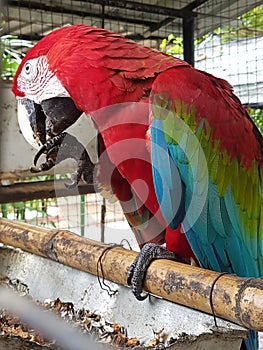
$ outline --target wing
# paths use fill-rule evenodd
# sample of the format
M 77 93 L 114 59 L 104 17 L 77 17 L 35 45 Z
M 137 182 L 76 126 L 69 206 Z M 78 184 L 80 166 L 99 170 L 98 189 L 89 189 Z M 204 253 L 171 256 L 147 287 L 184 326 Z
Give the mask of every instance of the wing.
M 130 40 L 129 40 L 118 34 L 109 32 L 105 30 L 79 24 L 65 29 L 65 35 L 60 37 L 47 54 L 49 69 L 53 71 L 74 101 L 78 109 L 87 113 L 112 104 L 121 103 L 131 101 L 138 101 L 150 91 L 153 80 L 157 74 L 171 67 L 179 65 L 186 66 L 188 64 L 179 59 L 166 55 L 152 49 L 141 46 Z
M 165 241 L 165 222 L 158 207 L 158 203 L 154 191 L 151 168 L 149 153 L 146 148 L 145 134 L 147 130 L 147 125 L 141 124 L 122 123 L 117 125 L 109 127 L 102 131 L 98 136 L 98 152 L 99 160 L 97 166 L 98 170 L 96 176 L 97 186 L 102 195 L 110 201 L 118 199 L 123 210 L 123 212 L 135 235 L 137 241 L 140 247 L 147 243 L 151 242 L 162 245 Z M 148 116 L 148 107 L 146 110 Z
M 206 73 L 187 67 L 179 67 L 161 73 L 154 82 L 151 94 L 152 116 L 150 131 L 154 185 L 159 203 L 164 217 L 171 227 L 176 227 L 180 220 L 193 250 L 203 267 L 215 270 L 235 273 L 241 276 L 263 276 L 263 239 L 262 224 L 263 220 L 262 169 L 263 160 L 262 153 L 262 137 L 226 81 L 214 77 Z

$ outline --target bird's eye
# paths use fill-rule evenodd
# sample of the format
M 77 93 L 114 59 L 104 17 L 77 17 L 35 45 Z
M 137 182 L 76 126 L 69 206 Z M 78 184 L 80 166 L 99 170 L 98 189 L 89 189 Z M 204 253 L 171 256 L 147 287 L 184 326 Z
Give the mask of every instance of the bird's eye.
M 25 73 L 28 75 L 30 75 L 31 71 L 32 73 L 32 68 L 30 63 L 26 63 L 25 66 Z
M 26 64 L 25 62 L 24 69 L 24 74 L 25 78 L 30 80 L 34 78 L 35 74 L 35 69 L 33 65 L 29 62 L 27 62 Z

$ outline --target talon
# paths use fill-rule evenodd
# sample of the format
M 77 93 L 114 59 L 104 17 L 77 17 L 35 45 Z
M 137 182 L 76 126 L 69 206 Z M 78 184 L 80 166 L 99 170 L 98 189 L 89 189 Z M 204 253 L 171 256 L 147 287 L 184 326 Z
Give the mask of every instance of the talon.
M 137 300 L 139 301 L 143 301 L 149 297 L 149 293 L 144 293 L 146 294 L 139 294 L 135 295 Z
M 71 189 L 77 186 L 82 176 L 84 181 L 88 183 L 92 182 L 93 176 L 94 165 L 91 161 L 87 152 L 84 146 L 73 136 L 65 132 L 63 132 L 49 140 L 42 146 L 36 154 L 34 158 L 34 165 L 36 166 L 38 160 L 42 154 L 46 153 L 46 162 L 41 164 L 38 168 L 34 167 L 31 168 L 31 172 L 36 173 L 47 170 L 51 169 L 54 165 L 66 159 L 71 158 L 75 159 L 78 164 L 77 170 L 71 175 L 70 183 L 65 183 L 65 188 Z
M 32 173 L 38 173 L 42 171 L 40 168 L 32 167 L 30 169 L 31 174 Z
M 31 167 L 30 170 L 33 173 L 37 173 L 50 170 L 55 164 L 52 158 L 50 158 L 46 160 L 47 161 L 43 163 L 38 167 L 40 168 L 35 167 Z
M 43 153 L 47 152 L 47 155 L 51 155 L 50 154 L 54 149 L 57 146 L 61 146 L 62 143 L 67 133 L 62 133 L 60 134 L 55 136 L 51 139 L 48 140 L 39 150 L 36 154 L 34 158 L 34 165 L 36 166 L 38 160 Z
M 163 247 L 152 243 L 147 243 L 143 247 L 128 270 L 127 275 L 127 284 L 132 286 L 132 291 L 137 300 L 142 301 L 146 299 L 149 294 L 143 294 L 143 284 L 147 269 L 152 261 L 156 259 L 162 259 L 160 258 L 166 259 L 173 260 L 181 262 L 176 255 L 172 252 L 167 250 Z
M 93 179 L 94 164 L 92 163 L 86 150 L 82 144 L 78 142 L 78 141 L 73 135 L 71 139 L 66 139 L 67 142 L 70 141 L 70 149 L 67 153 L 68 156 L 71 157 L 77 161 L 78 165 L 77 169 L 71 176 L 71 183 L 65 183 L 65 186 L 70 189 L 76 187 L 78 184 L 81 178 L 81 176 L 86 183 L 90 183 L 94 180 Z M 64 145 L 65 141 L 62 146 L 67 148 L 67 144 Z M 74 147 L 71 146 L 74 145 Z
M 45 153 L 46 149 L 46 144 L 44 144 L 38 151 L 35 155 L 34 158 L 34 165 L 36 166 L 38 160 L 43 153 Z
M 127 285 L 130 286 L 132 285 L 132 279 L 135 266 L 135 261 L 136 263 L 137 258 L 136 258 L 132 265 L 129 268 L 127 274 Z
M 46 154 L 47 158 L 51 156 L 52 155 L 53 157 L 55 153 L 56 156 L 59 150 L 59 147 L 55 145 L 56 146 L 51 147 L 50 149 L 46 151 Z

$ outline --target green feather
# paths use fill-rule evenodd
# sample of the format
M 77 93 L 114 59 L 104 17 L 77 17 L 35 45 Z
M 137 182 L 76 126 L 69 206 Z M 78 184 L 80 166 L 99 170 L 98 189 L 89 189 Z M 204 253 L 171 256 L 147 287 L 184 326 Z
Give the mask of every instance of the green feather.
M 263 186 L 262 182 L 263 176 L 263 168 L 259 166 L 255 159 L 249 169 L 244 168 L 239 162 L 237 158 L 231 158 L 226 150 L 222 148 L 220 140 L 214 138 L 213 131 L 206 118 L 202 118 L 197 114 L 197 110 L 193 104 L 188 104 L 178 99 L 174 100 L 171 108 L 171 104 L 165 100 L 165 96 L 160 96 L 155 98 L 154 103 L 155 112 L 158 111 L 158 119 L 163 119 L 163 128 L 165 135 L 165 139 L 168 144 L 179 145 L 184 152 L 178 152 L 178 161 L 181 165 L 182 169 L 187 169 L 188 173 L 186 179 L 192 174 L 198 186 L 195 186 L 201 196 L 207 185 L 206 168 L 211 182 L 215 188 L 220 200 L 224 200 L 226 194 L 230 195 L 233 199 L 233 203 L 227 204 L 225 208 L 229 212 L 229 223 L 231 220 L 235 231 L 240 232 L 240 238 L 245 241 L 252 255 L 256 259 L 260 255 L 260 265 L 263 271 Z M 197 146 L 199 142 L 206 159 L 207 166 L 200 166 L 201 156 L 201 151 Z M 218 228 L 223 235 L 227 234 L 227 227 L 223 228 L 219 224 Z M 212 241 L 208 231 L 204 236 L 204 241 Z M 229 210 L 234 212 L 232 214 L 234 217 L 238 212 L 238 219 L 231 217 Z M 166 108 L 166 112 L 159 113 L 161 108 Z M 190 192 L 193 190 L 192 185 L 188 184 Z M 210 215 L 213 214 L 210 207 Z M 220 215 L 216 218 L 220 221 Z M 208 224 L 203 222 L 204 227 Z M 226 218 L 227 212 L 224 215 Z

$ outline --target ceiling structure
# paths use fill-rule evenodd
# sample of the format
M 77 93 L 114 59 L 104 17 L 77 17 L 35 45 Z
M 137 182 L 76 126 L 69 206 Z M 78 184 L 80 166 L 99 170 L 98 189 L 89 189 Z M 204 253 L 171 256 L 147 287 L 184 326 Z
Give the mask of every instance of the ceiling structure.
M 183 20 L 186 24 L 189 20 L 194 20 L 195 37 L 199 37 L 220 26 L 228 24 L 242 14 L 262 3 L 262 1 L 236 0 L 181 0 L 177 1 L 171 0 L 130 0 L 126 1 L 118 0 L 88 0 L 84 1 L 72 0 L 8 0 L 3 8 L 6 25 L 0 34 L 14 34 L 25 39 L 38 40 L 44 35 L 56 28 L 68 24 L 83 23 L 94 26 L 101 27 L 120 33 L 137 41 L 150 40 L 161 40 L 171 33 L 177 36 L 182 36 L 182 32 Z
M 54 29 L 65 25 L 83 23 L 107 29 L 121 34 L 147 46 L 158 49 L 162 40 L 172 33 L 176 37 L 183 37 L 183 58 L 197 68 L 205 70 L 211 73 L 225 78 L 232 84 L 245 105 L 262 106 L 262 60 L 261 39 L 256 36 L 247 38 L 244 42 L 238 37 L 236 42 L 217 39 L 209 35 L 206 40 L 199 45 L 194 45 L 194 38 L 199 38 L 205 34 L 210 33 L 215 29 L 225 25 L 236 27 L 241 26 L 237 17 L 263 3 L 263 0 L 148 0 L 82 0 L 7 0 L 5 6 L 0 8 L 0 16 L 3 9 L 6 26 L 0 31 L 0 35 L 10 34 L 15 35 L 20 39 L 26 39 L 30 41 L 10 40 L 10 44 L 14 45 L 18 53 L 25 53 L 32 44 Z M 241 72 L 241 65 L 244 71 Z

